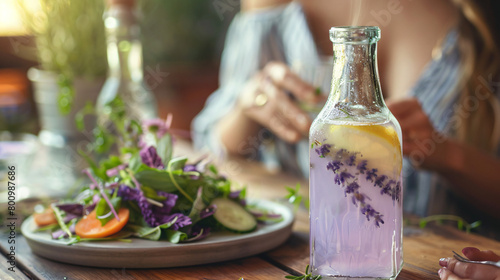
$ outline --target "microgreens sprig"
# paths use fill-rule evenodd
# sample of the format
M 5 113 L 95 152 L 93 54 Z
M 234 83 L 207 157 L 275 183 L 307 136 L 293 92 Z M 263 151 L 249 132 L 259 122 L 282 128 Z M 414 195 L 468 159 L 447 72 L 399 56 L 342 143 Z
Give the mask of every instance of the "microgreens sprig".
M 322 279 L 322 276 L 320 275 L 313 276 L 311 271 L 310 273 L 309 270 L 309 265 L 306 266 L 305 274 L 303 275 L 295 276 L 291 275 L 285 276 L 286 279 L 299 280 L 318 280 Z
M 420 228 L 425 228 L 428 223 L 431 222 L 436 222 L 441 223 L 444 221 L 456 221 L 457 223 L 457 228 L 460 230 L 465 230 L 469 234 L 472 229 L 477 228 L 481 225 L 481 221 L 476 221 L 472 223 L 469 224 L 466 220 L 458 216 L 452 215 L 433 215 L 431 216 L 425 217 L 420 219 L 419 224 Z
M 284 187 L 287 189 L 288 193 L 285 197 L 293 206 L 294 204 L 295 211 L 297 211 L 303 201 L 304 206 L 308 209 L 309 207 L 309 199 L 304 199 L 304 198 L 299 192 L 301 186 L 298 182 L 294 188 L 286 186 Z

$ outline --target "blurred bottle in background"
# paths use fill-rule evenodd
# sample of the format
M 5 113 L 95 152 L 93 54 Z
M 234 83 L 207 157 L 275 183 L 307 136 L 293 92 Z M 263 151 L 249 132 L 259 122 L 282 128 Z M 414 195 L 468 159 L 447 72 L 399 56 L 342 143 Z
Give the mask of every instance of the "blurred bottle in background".
M 108 75 L 107 79 L 100 93 L 96 104 L 98 115 L 98 120 L 101 125 L 105 125 L 106 121 L 109 120 L 112 110 L 119 109 L 124 109 L 129 118 L 137 120 L 141 120 L 155 118 L 158 116 L 156 102 L 153 94 L 146 85 L 143 78 L 142 47 L 140 36 L 139 17 L 136 8 L 135 0 L 108 0 L 108 6 L 104 14 L 104 22 L 106 31 L 107 41 Z M 115 108 L 121 104 L 117 100 L 117 96 L 123 102 L 124 108 Z

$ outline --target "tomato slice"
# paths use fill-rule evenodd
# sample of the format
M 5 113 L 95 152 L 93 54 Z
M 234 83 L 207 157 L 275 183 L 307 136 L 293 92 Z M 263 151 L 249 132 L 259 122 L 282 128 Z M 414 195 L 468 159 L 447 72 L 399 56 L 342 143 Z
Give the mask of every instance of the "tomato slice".
M 118 232 L 125 226 L 128 221 L 129 217 L 129 210 L 126 208 L 121 208 L 117 213 L 120 220 L 119 222 L 116 217 L 109 221 L 103 226 L 101 225 L 101 221 L 97 218 L 95 209 L 88 215 L 84 217 L 76 224 L 75 229 L 75 233 L 79 236 L 83 238 L 100 238 L 109 236 L 114 234 Z
M 47 226 L 49 225 L 56 224 L 58 223 L 56 217 L 52 208 L 47 208 L 41 213 L 34 213 L 33 215 L 34 221 L 37 225 L 39 227 Z

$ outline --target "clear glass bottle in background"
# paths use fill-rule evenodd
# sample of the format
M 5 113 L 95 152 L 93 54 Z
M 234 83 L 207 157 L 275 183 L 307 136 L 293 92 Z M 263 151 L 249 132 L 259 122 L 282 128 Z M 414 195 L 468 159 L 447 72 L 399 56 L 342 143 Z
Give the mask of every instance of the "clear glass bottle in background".
M 110 109 L 108 105 L 118 96 L 123 102 L 125 106 L 125 110 L 128 117 L 137 120 L 141 120 L 154 118 L 158 117 L 157 106 L 153 93 L 148 88 L 144 82 L 143 78 L 142 51 L 142 45 L 140 39 L 140 27 L 138 21 L 138 16 L 135 4 L 135 0 L 107 0 L 108 7 L 103 15 L 107 39 L 108 77 L 101 91 L 97 101 L 97 112 L 101 126 L 105 120 L 109 118 Z
M 334 58 L 332 88 L 327 102 L 311 126 L 310 134 L 310 263 L 313 275 L 322 275 L 324 279 L 395 279 L 403 266 L 402 241 L 402 158 L 401 129 L 397 121 L 386 106 L 383 99 L 378 74 L 376 55 L 380 31 L 379 27 L 335 27 L 330 30 L 330 38 L 333 42 Z

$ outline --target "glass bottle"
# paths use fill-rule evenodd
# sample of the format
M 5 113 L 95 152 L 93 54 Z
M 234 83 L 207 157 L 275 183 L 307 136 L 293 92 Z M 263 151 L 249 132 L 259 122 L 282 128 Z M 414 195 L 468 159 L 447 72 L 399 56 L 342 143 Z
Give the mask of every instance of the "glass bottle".
M 322 275 L 324 279 L 395 279 L 403 266 L 402 243 L 402 159 L 401 129 L 397 121 L 386 106 L 383 99 L 378 74 L 376 55 L 380 31 L 379 27 L 333 27 L 330 31 L 330 38 L 333 43 L 334 60 L 331 91 L 327 102 L 311 126 L 310 135 L 310 264 L 313 275 Z
M 108 6 L 103 16 L 107 39 L 108 77 L 101 91 L 97 101 L 97 111 L 100 123 L 108 119 L 111 109 L 108 105 L 118 97 L 123 101 L 124 108 L 128 118 L 139 120 L 156 118 L 158 114 L 155 99 L 153 93 L 148 89 L 143 80 L 142 47 L 140 39 L 140 27 L 138 23 L 138 17 L 135 8 L 135 0 L 108 0 Z

